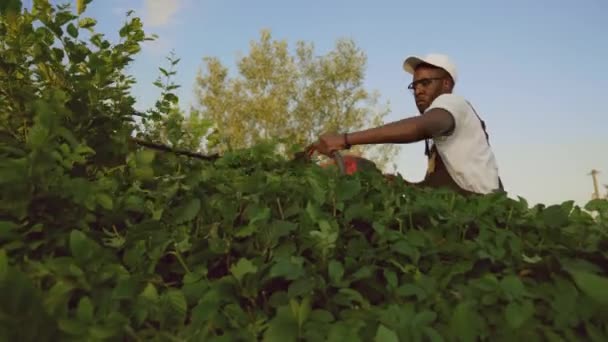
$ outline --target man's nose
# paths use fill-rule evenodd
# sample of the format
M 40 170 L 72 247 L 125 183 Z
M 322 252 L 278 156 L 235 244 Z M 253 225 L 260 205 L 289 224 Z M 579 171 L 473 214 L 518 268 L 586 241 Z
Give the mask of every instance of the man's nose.
M 424 92 L 422 87 L 419 86 L 414 88 L 414 92 L 415 96 L 418 96 L 423 94 Z

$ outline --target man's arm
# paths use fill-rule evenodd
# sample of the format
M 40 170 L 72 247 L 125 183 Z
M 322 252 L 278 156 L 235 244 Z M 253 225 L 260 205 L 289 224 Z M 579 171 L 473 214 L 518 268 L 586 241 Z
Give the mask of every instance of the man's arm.
M 410 143 L 444 135 L 449 135 L 455 129 L 455 121 L 453 116 L 446 110 L 439 108 L 434 108 L 419 116 L 405 119 L 374 128 L 348 134 L 348 143 L 352 145 L 378 144 L 393 143 Z

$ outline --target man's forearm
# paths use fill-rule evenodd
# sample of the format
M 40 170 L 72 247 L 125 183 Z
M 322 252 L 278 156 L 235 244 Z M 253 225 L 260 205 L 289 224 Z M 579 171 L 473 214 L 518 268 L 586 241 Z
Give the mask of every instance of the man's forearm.
M 452 130 L 454 126 L 454 119 L 450 113 L 442 109 L 434 109 L 423 115 L 409 118 L 387 124 L 382 126 L 348 134 L 348 143 L 355 145 L 378 144 L 388 144 L 392 143 L 396 144 L 411 143 L 445 134 Z
M 423 132 L 414 120 L 416 118 L 408 118 L 377 127 L 348 134 L 348 142 L 353 145 L 380 144 L 384 144 L 393 143 L 397 144 L 402 143 L 411 143 L 425 139 Z

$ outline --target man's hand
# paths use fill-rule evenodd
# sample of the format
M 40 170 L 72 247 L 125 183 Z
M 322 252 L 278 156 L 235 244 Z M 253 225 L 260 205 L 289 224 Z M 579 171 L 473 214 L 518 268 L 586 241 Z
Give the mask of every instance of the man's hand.
M 331 154 L 336 151 L 342 150 L 346 148 L 346 143 L 344 134 L 327 133 L 320 136 L 318 141 L 310 146 L 308 150 L 315 150 L 320 153 L 331 157 Z

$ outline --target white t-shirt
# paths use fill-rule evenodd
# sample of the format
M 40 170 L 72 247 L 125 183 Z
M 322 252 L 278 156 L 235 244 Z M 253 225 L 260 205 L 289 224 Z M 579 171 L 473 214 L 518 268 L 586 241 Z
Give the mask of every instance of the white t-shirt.
M 433 138 L 433 142 L 449 173 L 454 180 L 462 189 L 483 194 L 489 193 L 499 188 L 498 170 L 497 161 L 487 140 L 480 120 L 477 116 L 473 108 L 463 97 L 453 94 L 442 94 L 435 99 L 426 111 L 436 108 L 441 108 L 451 113 L 455 121 L 455 127 L 450 135 Z

